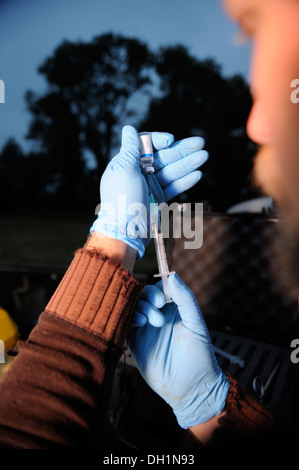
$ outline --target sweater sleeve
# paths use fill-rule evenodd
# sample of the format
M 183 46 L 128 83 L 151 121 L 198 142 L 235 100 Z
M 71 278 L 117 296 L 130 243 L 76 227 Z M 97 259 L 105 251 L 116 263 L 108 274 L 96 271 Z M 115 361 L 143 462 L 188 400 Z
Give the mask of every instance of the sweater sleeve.
M 27 341 L 19 341 L 15 351 L 16 356 L 11 367 L 0 382 L 0 448 L 50 448 L 71 447 L 92 448 L 97 445 L 98 429 L 112 382 L 115 367 L 123 347 L 134 307 L 142 288 L 136 279 L 119 264 L 93 250 L 82 249 L 77 251 L 71 264 L 60 284 L 39 319 L 38 325 L 33 329 Z
M 274 421 L 274 417 L 271 411 L 269 410 L 250 394 L 241 387 L 237 381 L 227 373 L 227 377 L 230 383 L 229 393 L 228 394 L 224 411 L 226 412 L 224 417 L 220 420 L 223 428 L 233 430 L 239 433 L 240 432 L 252 433 L 259 432 L 268 431 L 273 427 Z
M 189 429 L 185 437 L 185 446 L 188 448 L 196 448 L 200 449 L 209 448 L 219 448 L 228 449 L 232 444 L 238 448 L 254 448 L 261 446 L 263 449 L 273 437 L 275 430 L 275 422 L 273 413 L 264 406 L 248 392 L 240 386 L 240 385 L 231 375 L 227 374 L 230 385 L 223 416 L 219 419 L 220 427 L 217 428 L 208 444 L 204 447 L 201 443 Z

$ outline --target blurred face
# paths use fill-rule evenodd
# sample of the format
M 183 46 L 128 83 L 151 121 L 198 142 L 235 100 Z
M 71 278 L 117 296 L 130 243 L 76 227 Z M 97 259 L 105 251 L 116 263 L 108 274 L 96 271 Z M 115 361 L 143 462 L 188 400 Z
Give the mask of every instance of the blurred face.
M 247 124 L 247 131 L 250 138 L 256 143 L 261 145 L 261 149 L 256 158 L 255 167 L 255 181 L 264 188 L 265 192 L 281 203 L 290 219 L 299 229 L 299 105 L 291 101 L 291 93 L 295 91 L 291 86 L 292 81 L 299 78 L 299 0 L 222 0 L 224 7 L 229 15 L 240 24 L 245 33 L 252 37 L 252 54 L 250 68 L 250 84 L 253 100 L 253 106 Z

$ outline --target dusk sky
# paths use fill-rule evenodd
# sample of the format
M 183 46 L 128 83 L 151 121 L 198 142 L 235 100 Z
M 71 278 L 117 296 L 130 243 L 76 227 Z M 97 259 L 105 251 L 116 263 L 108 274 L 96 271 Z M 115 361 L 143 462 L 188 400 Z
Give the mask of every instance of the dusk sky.
M 237 73 L 243 75 L 247 80 L 250 45 L 237 45 L 236 36 L 238 29 L 225 15 L 219 0 L 153 0 L 149 1 L 123 0 L 0 0 L 0 78 L 5 82 L 5 103 L 0 103 L 0 151 L 8 137 L 14 137 L 24 148 L 29 149 L 24 137 L 28 129 L 30 115 L 26 110 L 24 95 L 27 90 L 38 92 L 45 90 L 45 83 L 42 77 L 38 75 L 37 68 L 54 50 L 64 39 L 89 41 L 95 36 L 108 32 L 118 33 L 143 40 L 152 48 L 156 49 L 160 46 L 183 44 L 188 48 L 190 53 L 200 59 L 213 58 L 222 66 L 222 72 L 226 77 Z

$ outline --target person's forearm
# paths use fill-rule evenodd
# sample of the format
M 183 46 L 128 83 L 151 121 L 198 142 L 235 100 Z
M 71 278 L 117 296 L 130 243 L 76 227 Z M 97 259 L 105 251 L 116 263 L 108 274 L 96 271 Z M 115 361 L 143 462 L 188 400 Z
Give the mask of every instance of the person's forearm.
M 94 232 L 93 235 L 88 238 L 85 248 L 90 249 L 95 249 L 104 255 L 108 256 L 113 259 L 121 263 L 128 271 L 132 272 L 133 270 L 137 255 L 137 251 L 124 242 L 116 239 L 111 238 L 99 232 Z
M 92 237 L 85 248 L 77 251 L 73 260 L 65 275 L 26 342 L 18 343 L 17 355 L 12 365 L 0 383 L 0 447 L 44 448 L 59 447 L 93 447 L 95 443 L 96 430 L 103 415 L 105 400 L 110 390 L 115 366 L 122 350 L 134 308 L 142 287 L 121 263 L 132 266 L 134 253 L 121 245 L 122 242 L 106 240 L 98 246 L 99 240 Z
M 225 412 L 224 412 L 219 415 L 204 423 L 192 426 L 189 429 L 195 437 L 195 438 L 199 440 L 201 445 L 205 446 L 206 445 L 212 440 L 214 433 L 221 425 L 220 422 L 220 418 L 222 418 L 225 416 Z

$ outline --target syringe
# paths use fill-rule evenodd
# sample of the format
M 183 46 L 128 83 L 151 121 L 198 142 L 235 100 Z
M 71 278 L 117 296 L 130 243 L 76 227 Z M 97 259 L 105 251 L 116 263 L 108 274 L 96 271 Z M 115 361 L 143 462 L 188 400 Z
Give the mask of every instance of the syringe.
M 159 272 L 160 273 L 153 276 L 156 277 L 161 277 L 164 292 L 167 302 L 172 302 L 168 289 L 168 279 L 169 275 L 175 273 L 169 271 L 161 224 L 161 219 L 158 207 L 153 195 L 151 178 L 154 173 L 154 155 L 151 134 L 147 132 L 140 133 L 141 145 L 142 148 L 140 161 L 144 175 L 146 176 L 150 193 L 150 201 L 151 207 L 150 216 L 151 228 L 154 240 L 157 261 Z

